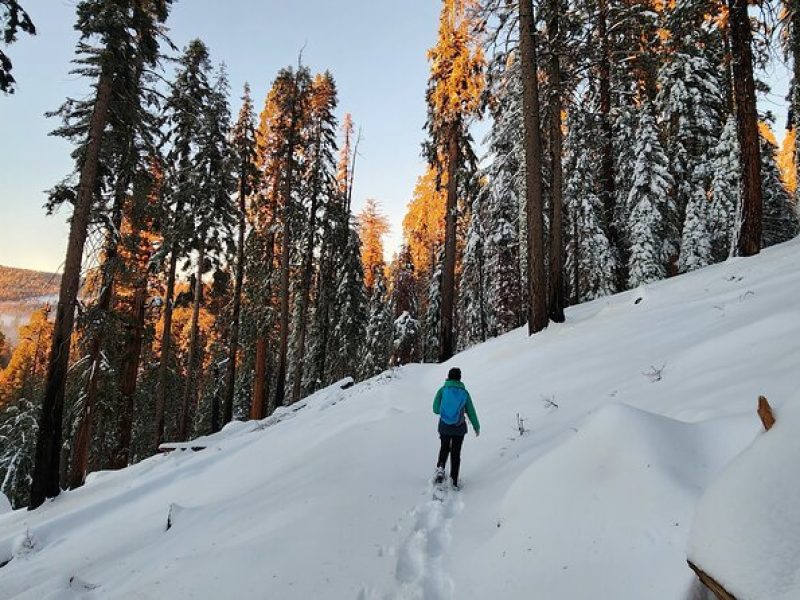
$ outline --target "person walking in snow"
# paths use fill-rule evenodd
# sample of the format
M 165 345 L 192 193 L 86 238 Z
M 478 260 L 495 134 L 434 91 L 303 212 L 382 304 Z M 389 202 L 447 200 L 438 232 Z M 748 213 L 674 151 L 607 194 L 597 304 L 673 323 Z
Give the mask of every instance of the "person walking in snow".
M 480 434 L 480 424 L 470 395 L 461 380 L 461 372 L 459 368 L 451 368 L 444 384 L 437 392 L 433 404 L 433 413 L 439 415 L 438 431 L 440 436 L 441 444 L 438 458 L 435 482 L 440 483 L 444 481 L 446 462 L 450 456 L 450 475 L 453 487 L 459 489 L 458 481 L 460 465 L 460 454 L 464 438 L 467 433 L 466 414 L 474 430 L 476 437 Z

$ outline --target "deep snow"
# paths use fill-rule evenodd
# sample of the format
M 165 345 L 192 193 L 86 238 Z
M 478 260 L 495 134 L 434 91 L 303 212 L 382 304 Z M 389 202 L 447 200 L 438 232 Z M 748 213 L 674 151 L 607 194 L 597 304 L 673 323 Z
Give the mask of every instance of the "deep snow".
M 797 475 L 800 460 L 800 394 L 776 412 L 776 424 L 767 432 L 761 433 L 747 449 L 730 464 L 705 492 L 698 505 L 689 541 L 689 558 L 720 583 L 734 596 L 743 600 L 762 598 L 773 600 L 795 600 L 800 598 L 800 479 Z
M 800 242 L 793 241 L 748 259 L 740 259 L 567 310 L 567 321 L 531 338 L 521 329 L 460 354 L 446 365 L 411 365 L 342 391 L 336 385 L 260 423 L 234 423 L 202 442 L 208 449 L 157 456 L 122 471 L 95 474 L 83 489 L 68 492 L 34 512 L 19 511 L 0 515 L 0 564 L 0 598 L 136 598 L 413 599 L 539 599 L 690 600 L 700 597 L 695 579 L 685 562 L 689 528 L 698 498 L 711 480 L 761 431 L 755 408 L 760 393 L 778 407 L 800 388 L 800 259 Z M 464 441 L 461 490 L 435 501 L 430 486 L 438 443 L 431 399 L 450 366 L 461 366 L 482 423 L 481 437 Z M 528 431 L 520 436 L 517 414 Z

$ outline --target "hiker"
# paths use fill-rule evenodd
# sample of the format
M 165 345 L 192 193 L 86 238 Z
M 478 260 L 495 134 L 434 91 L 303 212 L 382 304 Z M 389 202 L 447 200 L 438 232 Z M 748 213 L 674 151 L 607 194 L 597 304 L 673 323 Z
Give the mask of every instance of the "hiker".
M 467 430 L 465 415 L 469 418 L 476 436 L 480 434 L 480 424 L 469 393 L 461 380 L 461 372 L 459 368 L 451 368 L 443 387 L 438 390 L 433 403 L 433 412 L 440 416 L 438 427 L 441 443 L 435 480 L 437 484 L 444 481 L 447 460 L 450 455 L 450 476 L 454 489 L 459 489 L 458 479 L 459 475 L 461 449 Z

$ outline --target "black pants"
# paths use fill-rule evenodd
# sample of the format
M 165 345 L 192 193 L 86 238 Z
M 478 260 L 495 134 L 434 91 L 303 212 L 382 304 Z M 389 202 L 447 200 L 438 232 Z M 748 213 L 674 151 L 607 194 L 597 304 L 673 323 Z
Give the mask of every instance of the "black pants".
M 441 444 L 437 466 L 444 469 L 449 455 L 451 468 L 450 475 L 453 483 L 457 486 L 460 466 L 460 458 L 461 450 L 464 439 L 464 435 L 450 435 L 440 434 Z

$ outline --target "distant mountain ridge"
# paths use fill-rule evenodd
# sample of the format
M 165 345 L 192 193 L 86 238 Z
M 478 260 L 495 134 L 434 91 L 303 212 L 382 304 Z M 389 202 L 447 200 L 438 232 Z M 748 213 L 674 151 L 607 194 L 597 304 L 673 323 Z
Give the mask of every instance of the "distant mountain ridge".
M 0 302 L 15 302 L 33 298 L 56 295 L 59 291 L 61 277 L 59 274 L 47 273 L 38 271 L 8 267 L 0 265 Z

